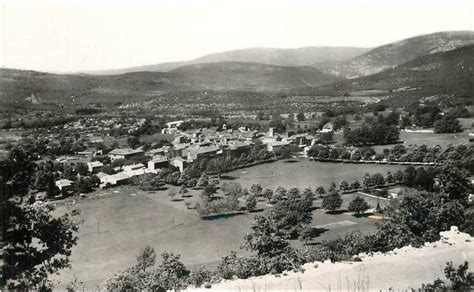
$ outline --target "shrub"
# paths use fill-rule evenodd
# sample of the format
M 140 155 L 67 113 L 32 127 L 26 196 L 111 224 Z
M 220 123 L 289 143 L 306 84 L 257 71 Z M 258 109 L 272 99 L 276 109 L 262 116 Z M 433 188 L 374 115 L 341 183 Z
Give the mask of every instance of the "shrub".
M 205 284 L 212 282 L 214 277 L 214 272 L 210 270 L 203 266 L 198 268 L 191 271 L 188 282 L 191 285 L 195 285 L 193 286 L 199 287 Z
M 256 207 L 257 201 L 254 195 L 248 195 L 246 201 L 246 206 L 249 211 L 253 211 Z
M 433 284 L 423 284 L 421 290 L 426 291 L 472 291 L 474 284 L 474 275 L 472 272 L 468 272 L 469 268 L 468 262 L 464 262 L 463 264 L 459 265 L 457 269 L 454 267 L 452 262 L 448 262 L 444 270 L 446 278 L 451 282 L 447 285 L 443 280 L 439 279 L 435 280 Z

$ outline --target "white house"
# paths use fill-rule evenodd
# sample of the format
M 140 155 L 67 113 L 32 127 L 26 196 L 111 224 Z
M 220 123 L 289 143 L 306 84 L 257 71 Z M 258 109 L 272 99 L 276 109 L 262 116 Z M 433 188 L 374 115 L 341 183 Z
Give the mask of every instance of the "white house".
M 133 177 L 142 175 L 148 173 L 152 172 L 146 168 L 145 165 L 141 164 L 142 163 L 138 163 L 136 164 L 123 166 L 122 168 L 123 172 L 127 174 L 129 177 Z
M 177 132 L 177 128 L 183 123 L 185 122 L 181 120 L 178 121 L 174 121 L 166 123 L 166 127 L 162 129 L 162 134 L 167 134 Z
M 123 184 L 127 182 L 128 181 L 130 177 L 127 173 L 123 172 L 122 172 L 115 174 L 111 175 L 107 175 L 100 178 L 101 183 L 101 187 L 107 186 L 108 185 L 113 186 Z
M 183 173 L 185 168 L 187 164 L 187 161 L 184 159 L 180 157 L 176 157 L 172 159 L 171 158 L 170 164 L 175 167 L 178 168 L 181 173 Z
M 89 171 L 89 172 L 93 173 L 99 170 L 104 166 L 102 162 L 98 161 L 91 161 L 93 162 L 88 162 L 87 164 Z
M 61 179 L 56 181 L 55 180 L 55 185 L 57 186 L 60 191 L 67 190 L 71 189 L 73 185 L 74 182 L 70 180 L 66 179 Z
M 333 130 L 333 124 L 329 122 L 330 123 L 326 123 L 322 128 L 321 132 L 324 133 L 332 132 Z
M 279 141 L 275 142 L 272 142 L 267 144 L 267 150 L 271 152 L 273 152 L 283 147 L 290 145 L 290 143 L 286 141 Z

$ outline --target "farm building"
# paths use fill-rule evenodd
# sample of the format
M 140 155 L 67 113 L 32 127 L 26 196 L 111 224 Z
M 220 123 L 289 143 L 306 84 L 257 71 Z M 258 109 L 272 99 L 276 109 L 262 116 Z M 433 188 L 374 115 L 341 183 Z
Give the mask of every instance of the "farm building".
M 153 171 L 160 169 L 162 169 L 167 167 L 170 165 L 170 161 L 165 157 L 156 157 L 154 158 L 148 162 L 148 170 Z
M 72 189 L 73 185 L 74 182 L 70 180 L 66 179 L 61 179 L 56 181 L 55 182 L 56 188 L 57 186 L 60 191 L 66 191 Z
M 93 162 L 88 162 L 87 165 L 89 172 L 94 173 L 98 171 L 104 166 L 102 162 L 98 161 L 91 161 Z
M 109 157 L 113 160 L 120 159 L 129 159 L 133 157 L 139 156 L 144 154 L 144 151 L 139 149 L 134 149 L 127 148 L 123 149 L 115 149 L 108 153 Z

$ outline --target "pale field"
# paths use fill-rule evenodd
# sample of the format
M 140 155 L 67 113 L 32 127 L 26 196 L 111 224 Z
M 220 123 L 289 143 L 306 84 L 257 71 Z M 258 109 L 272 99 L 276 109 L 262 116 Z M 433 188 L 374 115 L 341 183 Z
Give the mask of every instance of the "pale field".
M 71 198 L 66 202 L 57 203 L 59 213 L 76 209 L 80 210 L 80 215 L 74 218 L 81 221 L 78 244 L 73 248 L 71 259 L 72 269 L 64 270 L 57 278 L 61 283 L 55 289 L 63 289 L 74 277 L 83 280 L 89 290 L 103 285 L 105 280 L 119 271 L 131 266 L 135 263 L 135 255 L 146 245 L 152 246 L 158 254 L 165 251 L 180 254 L 182 262 L 189 267 L 204 265 L 213 266 L 232 251 L 236 251 L 241 255 L 247 255 L 251 252 L 241 249 L 245 233 L 250 232 L 250 224 L 255 213 L 236 216 L 230 218 L 207 221 L 201 219 L 195 210 L 188 210 L 184 202 L 189 201 L 192 205 L 199 200 L 199 191 L 191 191 L 193 197 L 173 202 L 167 195 L 168 191 L 150 192 L 139 191 L 136 187 L 120 187 L 89 194 L 86 199 Z M 281 185 L 287 188 L 321 185 L 328 186 L 331 181 L 361 179 L 365 172 L 373 173 L 380 172 L 385 173 L 387 169 L 396 170 L 397 166 L 334 164 L 313 162 L 307 160 L 295 163 L 276 162 L 243 169 L 236 172 L 247 172 L 234 180 L 247 187 L 254 182 L 259 182 L 265 187 L 274 187 Z M 317 199 L 314 203 L 313 220 L 311 224 L 315 226 L 324 225 L 324 231 L 315 241 L 326 240 L 354 230 L 359 230 L 365 234 L 374 230 L 375 220 L 365 217 L 357 218 L 349 214 L 343 213 L 332 215 L 320 209 L 322 199 Z M 343 195 L 344 201 L 343 210 L 356 194 Z M 365 198 L 374 208 L 377 203 L 377 199 Z M 266 213 L 270 208 L 267 204 L 261 203 L 257 207 L 263 208 Z M 252 175 L 260 176 L 256 179 L 249 179 Z M 301 246 L 301 242 L 295 241 L 294 245 Z

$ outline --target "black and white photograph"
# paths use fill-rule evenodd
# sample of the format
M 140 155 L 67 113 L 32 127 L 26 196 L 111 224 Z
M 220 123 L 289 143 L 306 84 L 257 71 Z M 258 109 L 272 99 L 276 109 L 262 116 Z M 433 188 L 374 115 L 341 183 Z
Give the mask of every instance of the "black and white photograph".
M 0 0 L 0 291 L 223 291 L 227 292 L 304 291 L 474 291 L 474 0 L 225 0 Z

